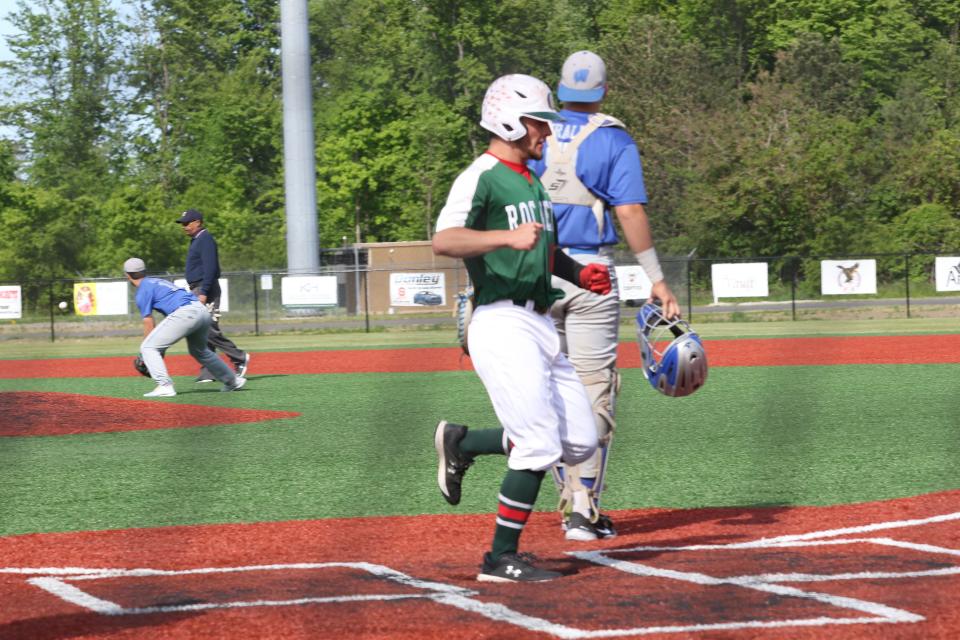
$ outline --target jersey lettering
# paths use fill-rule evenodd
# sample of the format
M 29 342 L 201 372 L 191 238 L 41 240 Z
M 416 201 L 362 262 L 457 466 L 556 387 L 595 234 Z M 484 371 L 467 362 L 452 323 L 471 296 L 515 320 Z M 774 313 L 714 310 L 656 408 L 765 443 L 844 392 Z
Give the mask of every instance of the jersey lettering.
M 527 202 L 519 202 L 519 208 L 520 216 L 523 223 L 527 223 L 534 222 L 533 215 L 530 207 Z
M 516 229 L 519 225 L 519 217 L 516 205 L 506 205 L 505 209 L 508 219 L 508 224 L 510 229 Z
M 554 228 L 553 222 L 554 218 L 553 211 L 553 203 L 549 200 L 542 200 L 540 203 L 541 218 L 543 222 L 545 229 L 552 232 Z

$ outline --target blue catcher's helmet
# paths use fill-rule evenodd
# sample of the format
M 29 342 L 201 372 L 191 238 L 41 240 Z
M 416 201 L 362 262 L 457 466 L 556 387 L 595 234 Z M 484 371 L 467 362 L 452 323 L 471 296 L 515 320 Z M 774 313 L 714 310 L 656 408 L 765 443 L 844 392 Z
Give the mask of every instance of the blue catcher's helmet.
M 690 395 L 704 384 L 708 373 L 706 354 L 700 338 L 685 321 L 679 318 L 669 319 L 664 316 L 662 309 L 658 304 L 647 302 L 636 315 L 638 340 L 641 351 L 643 373 L 654 389 L 668 396 L 677 397 Z

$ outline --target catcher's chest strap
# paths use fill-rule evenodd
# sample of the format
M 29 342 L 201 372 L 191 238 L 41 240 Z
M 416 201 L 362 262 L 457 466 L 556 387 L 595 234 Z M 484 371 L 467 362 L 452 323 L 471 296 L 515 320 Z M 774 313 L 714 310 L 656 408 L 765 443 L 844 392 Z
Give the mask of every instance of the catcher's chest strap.
M 566 143 L 560 143 L 552 133 L 548 138 L 548 154 L 546 170 L 541 180 L 550 195 L 551 201 L 555 203 L 587 206 L 591 208 L 597 223 L 598 235 L 602 238 L 604 226 L 605 203 L 588 189 L 577 176 L 576 171 L 579 146 L 595 131 L 602 126 L 623 126 L 619 120 L 603 114 L 592 114 L 574 138 Z

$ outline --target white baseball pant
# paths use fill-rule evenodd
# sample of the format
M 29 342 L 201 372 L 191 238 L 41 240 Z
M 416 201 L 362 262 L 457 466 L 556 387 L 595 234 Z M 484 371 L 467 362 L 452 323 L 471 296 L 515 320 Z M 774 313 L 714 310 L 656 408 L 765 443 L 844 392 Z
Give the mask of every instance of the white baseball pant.
M 577 464 L 591 458 L 596 450 L 598 441 L 591 405 L 584 387 L 572 366 L 560 348 L 560 340 L 551 318 L 534 310 L 532 301 L 521 307 L 508 299 L 476 307 L 467 337 L 473 364 L 487 391 L 499 421 L 513 445 L 508 462 L 509 468 L 517 470 L 545 470 L 560 461 L 570 464 Z

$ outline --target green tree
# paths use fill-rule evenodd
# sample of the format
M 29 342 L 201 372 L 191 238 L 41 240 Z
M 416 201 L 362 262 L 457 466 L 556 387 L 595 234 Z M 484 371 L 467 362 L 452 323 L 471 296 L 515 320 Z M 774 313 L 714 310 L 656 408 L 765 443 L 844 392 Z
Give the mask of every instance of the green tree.
M 157 204 L 167 209 L 163 224 L 169 224 L 176 212 L 192 206 L 205 212 L 218 238 L 224 268 L 280 266 L 284 261 L 285 250 L 281 158 L 282 141 L 279 61 L 278 4 L 271 0 L 143 0 L 135 27 L 138 38 L 132 54 L 136 68 L 130 79 L 137 87 L 141 129 L 137 140 L 143 161 L 136 179 L 146 188 L 159 187 L 165 195 Z
M 122 26 L 107 0 L 40 0 L 30 3 L 20 0 L 17 11 L 9 15 L 11 22 L 20 32 L 7 39 L 15 59 L 2 64 L 12 91 L 2 112 L 2 122 L 16 128 L 25 144 L 22 149 L 31 181 L 43 187 L 59 189 L 68 197 L 90 194 L 104 195 L 115 184 L 123 167 L 122 129 L 122 92 L 118 90 L 121 66 L 119 56 Z

